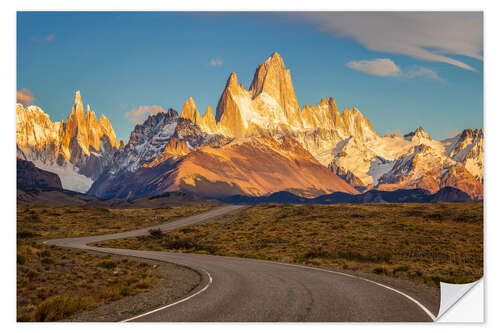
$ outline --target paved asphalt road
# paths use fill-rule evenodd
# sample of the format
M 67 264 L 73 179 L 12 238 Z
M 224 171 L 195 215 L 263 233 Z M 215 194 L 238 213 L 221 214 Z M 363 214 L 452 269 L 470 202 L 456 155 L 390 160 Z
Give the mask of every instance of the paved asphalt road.
M 105 248 L 94 247 L 86 244 L 107 240 L 138 236 L 147 234 L 151 227 L 132 231 L 106 235 L 86 237 L 49 240 L 45 244 L 103 252 L 112 254 L 138 257 L 175 263 L 195 269 L 202 275 L 202 282 L 189 296 L 174 303 L 145 314 L 139 314 L 127 321 L 157 321 L 212 322 L 224 321 L 235 322 L 296 322 L 307 321 L 319 322 L 340 321 L 344 322 L 355 321 L 431 321 L 436 318 L 416 300 L 396 290 L 369 280 L 337 272 L 308 267 L 261 260 L 194 254 Z M 235 211 L 243 206 L 224 206 L 198 215 L 182 218 L 154 227 L 166 231 L 176 229 L 205 221 L 214 217 Z

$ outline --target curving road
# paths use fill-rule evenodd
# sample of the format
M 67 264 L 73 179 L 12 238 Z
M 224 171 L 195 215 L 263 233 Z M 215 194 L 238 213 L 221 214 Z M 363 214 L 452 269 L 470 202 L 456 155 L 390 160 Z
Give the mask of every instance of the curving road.
M 276 322 L 385 321 L 435 321 L 434 315 L 418 301 L 397 290 L 373 281 L 339 272 L 304 266 L 260 260 L 182 253 L 175 253 L 94 247 L 87 244 L 108 240 L 146 235 L 151 227 L 141 229 L 108 235 L 48 240 L 46 244 L 143 258 L 174 263 L 189 267 L 199 272 L 203 278 L 201 284 L 186 297 L 171 304 L 125 320 L 133 321 L 230 322 Z M 153 227 L 167 231 L 199 223 L 234 211 L 245 206 L 224 206 L 198 215 L 182 218 Z

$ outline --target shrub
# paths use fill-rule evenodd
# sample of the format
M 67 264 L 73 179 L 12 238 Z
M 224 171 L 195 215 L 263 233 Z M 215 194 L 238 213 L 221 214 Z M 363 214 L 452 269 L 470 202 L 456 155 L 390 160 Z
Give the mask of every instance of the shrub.
M 166 239 L 162 245 L 167 249 L 179 250 L 183 250 L 192 249 L 196 251 L 205 251 L 211 254 L 215 254 L 219 249 L 215 246 L 200 243 L 195 240 L 191 238 L 187 238 L 185 239 Z
M 29 280 L 32 281 L 38 276 L 38 273 L 34 271 L 30 270 L 28 270 L 27 274 L 26 274 Z
M 128 296 L 132 294 L 132 289 L 128 286 L 122 286 L 119 290 L 119 294 L 122 296 Z
M 151 229 L 150 228 L 149 233 L 152 237 L 158 238 L 161 238 L 163 236 L 163 232 L 159 229 Z
M 17 318 L 17 322 L 30 322 L 31 320 L 31 316 L 27 314 L 24 314 L 22 315 Z
M 24 265 L 26 261 L 26 257 L 22 255 L 18 254 L 17 255 L 17 264 Z
M 403 266 L 399 266 L 393 269 L 393 275 L 395 275 L 399 272 L 405 272 L 409 271 L 409 266 L 405 265 L 401 265 Z
M 17 235 L 18 238 L 31 238 L 39 236 L 39 234 L 34 233 L 30 231 L 20 231 L 22 232 L 18 232 Z
M 433 282 L 437 285 L 439 286 L 441 281 L 441 277 L 439 276 L 432 276 L 431 275 L 430 280 Z
M 46 321 L 57 321 L 65 318 L 72 315 L 77 312 L 85 310 L 93 306 L 89 299 L 85 298 L 75 297 L 70 298 L 70 297 L 63 295 L 58 295 L 49 298 L 39 304 L 35 312 L 34 317 L 35 321 L 45 322 Z
M 55 262 L 50 258 L 45 257 L 45 259 L 44 257 L 41 261 L 42 264 L 52 264 Z
M 147 281 L 143 280 L 139 282 L 133 286 L 138 289 L 146 289 L 150 287 L 150 283 Z
M 27 217 L 26 220 L 30 222 L 41 222 L 40 216 L 35 212 L 33 211 L 31 211 Z
M 411 278 L 418 278 L 423 276 L 423 273 L 419 270 L 413 270 L 408 272 L 408 276 Z
M 117 266 L 115 261 L 111 260 L 104 260 L 106 261 L 102 261 L 96 265 L 98 266 L 98 267 L 107 269 L 111 269 L 116 267 Z
M 50 255 L 50 251 L 46 250 L 44 250 L 40 253 L 41 257 L 50 257 L 51 253 Z
M 382 267 L 377 267 L 373 269 L 373 273 L 378 274 L 383 274 L 387 275 L 388 272 L 387 272 L 386 268 Z
M 306 259 L 321 258 L 325 258 L 330 257 L 330 254 L 326 251 L 324 250 L 320 247 L 316 248 L 311 249 L 304 254 L 304 258 Z

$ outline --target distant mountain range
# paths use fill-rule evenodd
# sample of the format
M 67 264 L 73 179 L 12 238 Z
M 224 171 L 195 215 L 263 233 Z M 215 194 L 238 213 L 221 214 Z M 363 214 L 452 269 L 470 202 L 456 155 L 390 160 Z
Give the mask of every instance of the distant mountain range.
M 17 203 L 32 204 L 40 204 L 52 206 L 75 205 L 114 208 L 155 208 L 167 205 L 187 205 L 203 203 L 213 203 L 222 202 L 234 204 L 258 204 L 267 203 L 290 204 L 332 204 L 355 203 L 420 203 L 443 202 L 464 202 L 473 200 L 466 193 L 452 187 L 446 187 L 433 194 L 425 190 L 419 189 L 386 191 L 372 190 L 359 194 L 354 194 L 343 192 L 337 192 L 312 198 L 305 198 L 286 191 L 277 192 L 267 196 L 251 196 L 237 195 L 219 198 L 204 198 L 196 195 L 183 192 L 168 192 L 158 195 L 143 197 L 133 200 L 123 200 L 114 198 L 106 199 L 63 189 L 58 175 L 35 167 L 33 163 L 25 160 L 17 159 Z
M 306 198 L 298 196 L 286 191 L 274 193 L 268 196 L 257 197 L 237 195 L 218 199 L 224 202 L 234 204 L 253 204 L 268 203 L 291 204 L 338 204 L 351 203 L 355 204 L 364 203 L 421 203 L 444 202 L 463 202 L 472 201 L 472 198 L 464 192 L 452 187 L 446 187 L 433 194 L 425 190 L 419 189 L 401 189 L 390 191 L 371 190 L 358 194 L 353 194 L 342 192 L 337 192 L 312 198 Z
M 444 195 L 451 198 L 480 200 L 483 196 L 483 129 L 467 129 L 455 137 L 440 141 L 434 140 L 420 127 L 403 137 L 393 136 L 379 136 L 361 112 L 355 108 L 338 111 L 334 98 L 323 99 L 316 105 L 300 108 L 294 90 L 290 73 L 279 54 L 275 53 L 258 67 L 248 90 L 238 83 L 236 73 L 231 73 L 218 103 L 215 116 L 210 108 L 201 116 L 192 97 L 187 99 L 179 115 L 173 110 L 153 115 L 133 130 L 128 143 L 118 142 L 110 122 L 103 116 L 98 120 L 89 105 L 85 114 L 80 93 L 76 93 L 73 109 L 65 122 L 54 122 L 38 107 L 17 105 L 17 158 L 32 161 L 38 168 L 58 174 L 65 189 L 83 192 L 106 199 L 116 198 L 129 200 L 177 191 L 215 198 L 260 198 L 284 191 L 306 200 L 342 192 L 354 199 L 391 191 L 400 196 L 398 190 L 422 190 L 428 201 Z

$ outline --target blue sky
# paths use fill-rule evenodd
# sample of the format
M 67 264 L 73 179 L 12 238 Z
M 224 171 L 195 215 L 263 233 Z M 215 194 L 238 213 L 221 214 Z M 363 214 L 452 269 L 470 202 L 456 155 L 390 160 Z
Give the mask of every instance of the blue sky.
M 291 72 L 295 91 L 300 105 L 318 103 L 321 98 L 334 97 L 340 109 L 355 106 L 369 119 L 379 134 L 395 131 L 406 133 L 421 125 L 437 140 L 464 128 L 479 128 L 483 126 L 483 66 L 482 13 L 421 13 L 415 14 L 343 13 L 173 13 L 19 12 L 17 16 L 17 89 L 23 101 L 40 106 L 54 121 L 65 120 L 71 110 L 76 89 L 80 90 L 84 101 L 99 115 L 104 114 L 109 118 L 119 138 L 127 142 L 135 123 L 126 114 L 141 107 L 146 110 L 155 105 L 180 111 L 186 98 L 193 97 L 201 113 L 210 105 L 214 110 L 230 73 L 236 71 L 240 83 L 248 88 L 256 67 L 275 51 L 280 53 Z

